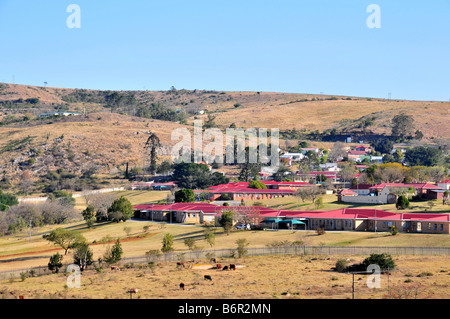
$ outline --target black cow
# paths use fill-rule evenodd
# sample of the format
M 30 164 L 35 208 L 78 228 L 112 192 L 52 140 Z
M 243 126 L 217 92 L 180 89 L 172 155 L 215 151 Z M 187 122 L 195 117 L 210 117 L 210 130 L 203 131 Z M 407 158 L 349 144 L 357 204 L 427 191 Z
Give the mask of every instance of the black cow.
M 204 275 L 204 279 L 207 280 L 212 281 L 212 279 L 210 275 Z

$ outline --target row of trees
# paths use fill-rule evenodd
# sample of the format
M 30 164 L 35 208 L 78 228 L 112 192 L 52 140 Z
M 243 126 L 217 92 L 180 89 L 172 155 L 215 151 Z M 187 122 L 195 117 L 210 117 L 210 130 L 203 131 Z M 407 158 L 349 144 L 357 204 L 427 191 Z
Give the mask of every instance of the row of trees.
M 48 200 L 42 203 L 36 203 L 32 204 L 28 203 L 24 203 L 18 204 L 17 200 L 11 202 L 12 206 L 10 206 L 6 212 L 0 213 L 0 234 L 4 235 L 19 232 L 28 227 L 38 227 L 50 224 L 61 224 L 67 221 L 79 218 L 79 215 L 74 208 L 74 200 L 70 193 L 62 192 L 56 192 L 50 196 Z
M 111 221 L 116 222 L 125 221 L 129 219 L 133 216 L 134 212 L 133 206 L 131 203 L 126 197 L 122 196 L 115 200 L 113 195 L 102 194 L 100 195 L 87 196 L 86 199 L 87 207 L 82 213 L 83 219 L 87 222 L 88 227 L 92 227 L 97 221 Z
M 189 163 L 180 163 L 174 165 L 173 179 L 177 181 L 177 185 L 181 188 L 194 189 L 204 189 L 213 186 L 230 182 L 229 181 L 229 178 L 218 172 L 212 173 L 207 165 L 203 164 Z
M 57 273 L 62 266 L 63 259 L 67 254 L 69 250 L 73 250 L 73 263 L 80 266 L 81 271 L 85 270 L 87 266 L 92 265 L 94 261 L 93 256 L 93 252 L 86 240 L 86 238 L 76 231 L 72 231 L 62 228 L 58 228 L 43 236 L 43 238 L 58 246 L 64 250 L 64 255 L 59 254 L 59 252 L 50 257 L 48 268 L 53 272 Z M 100 264 L 104 262 L 108 264 L 114 264 L 121 260 L 123 254 L 123 250 L 119 239 L 118 238 L 113 246 L 107 246 L 102 258 L 97 259 Z
M 429 182 L 435 182 L 437 183 L 445 179 L 446 175 L 446 171 L 445 167 L 441 166 L 430 167 L 424 166 L 420 166 L 406 167 L 399 163 L 386 163 L 388 164 L 373 165 L 365 170 L 358 179 L 358 184 L 370 184 L 402 182 L 407 183 L 418 182 L 416 183 Z

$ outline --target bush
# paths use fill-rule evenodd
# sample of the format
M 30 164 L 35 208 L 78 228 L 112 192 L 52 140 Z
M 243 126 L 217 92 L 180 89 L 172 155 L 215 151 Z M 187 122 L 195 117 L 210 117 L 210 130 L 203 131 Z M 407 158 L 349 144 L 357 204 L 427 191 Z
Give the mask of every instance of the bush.
M 25 281 L 28 276 L 27 273 L 23 272 L 20 273 L 21 280 L 22 282 Z
M 192 189 L 182 189 L 180 190 L 175 192 L 175 202 L 178 203 L 185 203 L 194 202 L 195 200 L 195 195 Z
M 323 235 L 326 233 L 324 228 L 323 227 L 319 227 L 319 229 L 318 227 L 316 231 L 318 236 Z
M 48 265 L 48 269 L 54 273 L 58 273 L 60 268 L 63 266 L 62 263 L 63 255 L 61 255 L 58 253 L 57 253 L 50 257 L 50 259 Z
M 123 252 L 119 239 L 117 239 L 117 240 L 113 247 L 109 247 L 106 251 L 103 257 L 103 260 L 108 264 L 113 264 L 121 260 Z
M 392 235 L 394 236 L 398 234 L 398 231 L 396 227 L 395 226 L 391 226 L 390 229 L 391 236 Z
M 410 203 L 407 197 L 403 195 L 402 195 L 397 198 L 396 208 L 399 210 L 403 210 L 407 208 L 409 208 Z
M 345 272 L 347 270 L 348 266 L 348 261 L 345 259 L 340 259 L 336 262 L 335 269 L 336 271 L 341 272 Z
M 383 253 L 381 254 L 372 254 L 367 258 L 361 264 L 366 270 L 370 264 L 375 264 L 379 266 L 381 270 L 387 270 L 387 269 L 391 270 L 395 269 L 396 266 L 394 261 L 390 255 L 388 254 Z

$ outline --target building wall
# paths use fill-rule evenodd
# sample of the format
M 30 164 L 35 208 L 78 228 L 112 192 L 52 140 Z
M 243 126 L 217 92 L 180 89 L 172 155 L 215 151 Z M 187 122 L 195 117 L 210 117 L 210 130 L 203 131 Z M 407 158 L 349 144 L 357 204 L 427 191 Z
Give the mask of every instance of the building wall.
M 325 230 L 345 230 L 368 231 L 375 231 L 375 221 L 376 223 L 376 228 L 377 232 L 388 232 L 393 225 L 400 232 L 420 233 L 439 234 L 450 234 L 450 222 L 425 222 L 409 221 L 367 220 L 339 219 L 309 218 L 309 229 L 316 230 L 320 227 L 324 227 Z
M 450 227 L 449 222 L 417 222 L 421 224 L 420 228 L 422 233 L 435 234 L 450 234 Z
M 385 187 L 384 189 L 379 192 L 378 191 L 378 196 L 342 196 L 341 200 L 344 202 L 354 203 L 375 204 L 385 204 L 389 203 L 390 199 L 389 195 L 390 193 L 389 189 Z

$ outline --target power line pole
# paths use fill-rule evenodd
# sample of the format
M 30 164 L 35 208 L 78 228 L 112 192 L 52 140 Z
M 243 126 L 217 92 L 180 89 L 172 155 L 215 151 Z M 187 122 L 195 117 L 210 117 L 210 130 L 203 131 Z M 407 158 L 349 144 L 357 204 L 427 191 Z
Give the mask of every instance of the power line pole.
M 31 238 L 32 228 L 32 222 L 30 219 L 29 225 L 30 229 L 29 238 L 29 242 L 31 242 Z
M 352 273 L 352 301 L 354 298 L 355 286 L 354 283 L 355 285 L 354 275 L 356 274 Z

